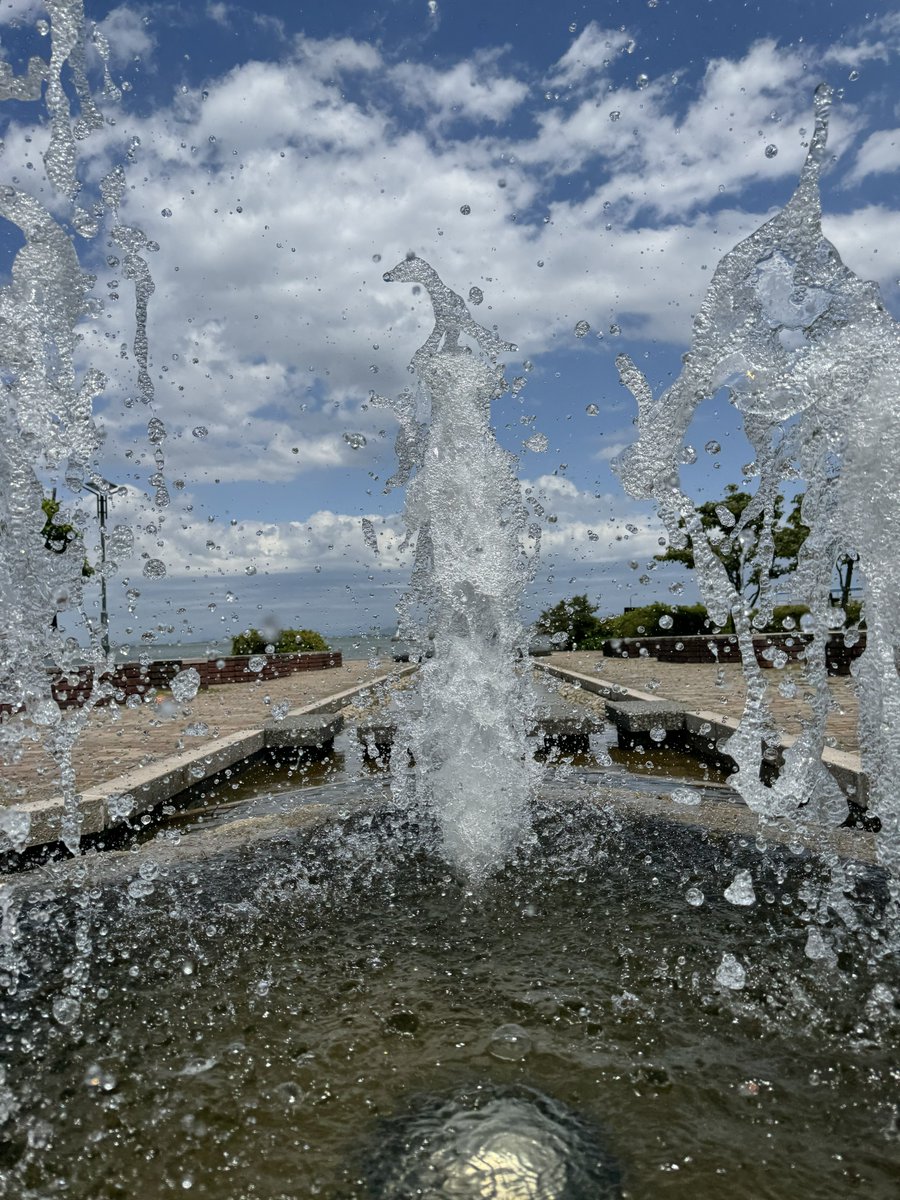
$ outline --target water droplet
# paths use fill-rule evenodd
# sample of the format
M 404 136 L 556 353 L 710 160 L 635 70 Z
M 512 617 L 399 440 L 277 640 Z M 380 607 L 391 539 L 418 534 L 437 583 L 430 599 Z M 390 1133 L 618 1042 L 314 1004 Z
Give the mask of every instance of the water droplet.
M 638 89 L 643 89 L 647 87 L 650 81 L 648 76 L 642 72 L 636 78 L 635 83 Z
M 705 900 L 704 892 L 698 887 L 694 886 L 687 889 L 685 896 L 687 903 L 693 907 L 697 907 L 702 906 Z
M 848 79 L 854 82 L 858 80 L 860 76 L 860 72 L 854 68 L 849 74 Z
M 616 122 L 620 120 L 621 116 L 621 110 L 612 110 L 609 114 L 609 120 L 612 122 Z
M 609 326 L 609 331 L 610 335 L 614 336 L 618 336 L 621 332 L 621 327 L 617 324 L 614 323 Z
M 67 1026 L 72 1024 L 80 1017 L 81 1008 L 80 1004 L 76 999 L 66 996 L 62 996 L 54 999 L 52 1006 L 52 1012 L 55 1019 L 60 1025 Z
M 523 443 L 525 448 L 530 451 L 536 453 L 540 453 L 546 451 L 549 445 L 549 441 L 545 435 L 539 433 L 531 436 Z
M 808 930 L 806 943 L 804 948 L 805 956 L 814 961 L 827 961 L 834 958 L 834 953 L 818 928 L 812 925 Z
M 31 711 L 31 717 L 34 724 L 43 727 L 52 727 L 60 722 L 62 715 L 58 704 L 49 697 L 38 702 Z
M 474 305 L 480 305 L 483 301 L 484 297 L 482 289 L 476 286 L 470 288 L 468 295 L 469 302 Z
M 366 446 L 367 440 L 363 434 L 357 433 L 346 432 L 342 435 L 344 440 L 350 448 L 355 450 Z
M 707 453 L 711 455 L 717 455 L 721 449 L 720 443 L 714 439 L 711 439 L 705 444 L 704 448 Z
M 469 204 L 462 204 L 459 211 L 463 215 L 470 215 L 471 211 L 471 208 Z
M 677 804 L 694 806 L 699 805 L 701 798 L 698 792 L 693 789 L 686 787 L 675 789 L 670 795 L 671 800 Z M 687 895 L 688 902 L 692 904 L 701 904 L 703 901 L 702 893 L 699 893 L 700 899 L 696 901 L 691 899 L 691 891 L 697 891 L 697 889 L 690 889 Z
M 505 189 L 507 186 L 507 180 L 504 178 L 499 178 L 497 181 L 498 188 Z
M 255 565 L 251 564 L 245 567 L 245 574 L 249 576 L 255 575 L 257 573 L 257 569 Z
M 166 566 L 162 560 L 158 559 L 148 559 L 143 568 L 143 575 L 148 578 L 161 578 L 165 576 L 167 572 Z
M 104 1070 L 97 1063 L 88 1068 L 85 1074 L 84 1079 L 86 1086 L 95 1091 L 110 1092 L 114 1090 L 117 1084 L 116 1077 L 111 1073 Z
M 207 427 L 201 425 L 193 428 L 192 430 L 192 434 L 195 438 L 202 439 L 209 435 Z
M 586 414 L 590 416 L 598 416 L 600 411 L 598 406 L 593 403 L 589 403 L 585 409 Z
M 488 1045 L 488 1053 L 493 1057 L 500 1060 L 514 1062 L 524 1060 L 532 1049 L 532 1039 L 527 1030 L 517 1024 L 511 1023 L 499 1027 L 492 1032 Z
M 161 215 L 167 218 L 172 216 L 172 210 L 168 208 L 163 208 L 161 211 Z
M 266 664 L 266 657 L 263 655 L 254 655 L 249 658 L 247 666 L 251 672 L 257 673 L 263 670 Z
M 171 681 L 170 686 L 173 697 L 182 704 L 188 702 L 196 696 L 201 684 L 201 678 L 199 672 L 193 668 L 187 668 L 178 672 Z
M 778 153 L 778 147 L 774 144 L 770 143 L 765 148 L 765 157 L 769 159 L 776 157 Z
M 568 27 L 568 31 L 573 34 L 577 31 L 577 22 L 571 22 Z
M 544 260 L 537 260 L 537 267 L 542 268 L 545 266 Z
M 732 905 L 750 907 L 756 902 L 756 898 L 750 870 L 740 870 L 736 874 L 732 882 L 723 894 Z
M 723 956 L 715 976 L 717 982 L 722 986 L 732 990 L 741 990 L 745 986 L 746 972 L 742 964 L 731 954 L 726 951 Z
M 672 616 L 668 614 L 662 614 L 659 619 L 659 628 L 668 629 L 672 628 L 673 622 Z
M 649 735 L 652 740 L 658 744 L 664 742 L 666 735 L 666 730 L 660 726 L 654 726 L 649 730 Z
M 41 36 L 47 36 L 50 31 L 50 25 L 48 21 L 44 19 L 39 19 L 36 23 L 36 29 Z
M 581 338 L 585 337 L 590 331 L 590 324 L 585 320 L 579 320 L 574 327 L 574 332 L 576 337 Z
M 678 595 L 682 594 L 684 590 L 684 585 L 681 581 L 677 581 L 670 585 L 669 589 L 671 593 Z

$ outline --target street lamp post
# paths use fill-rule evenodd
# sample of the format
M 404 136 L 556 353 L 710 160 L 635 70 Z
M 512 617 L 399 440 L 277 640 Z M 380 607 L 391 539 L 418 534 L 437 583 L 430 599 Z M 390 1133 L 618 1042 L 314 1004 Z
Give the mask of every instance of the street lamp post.
M 84 485 L 85 489 L 95 495 L 97 503 L 97 513 L 99 526 L 100 546 L 100 607 L 101 645 L 106 656 L 110 655 L 109 622 L 105 565 L 106 565 L 106 521 L 108 510 L 108 491 L 114 486 L 104 480 L 102 487 L 95 483 L 87 481 Z

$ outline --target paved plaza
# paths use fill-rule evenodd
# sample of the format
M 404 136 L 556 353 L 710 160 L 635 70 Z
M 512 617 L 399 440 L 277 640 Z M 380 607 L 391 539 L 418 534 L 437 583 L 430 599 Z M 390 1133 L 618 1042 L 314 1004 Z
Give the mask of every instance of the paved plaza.
M 279 703 L 299 707 L 399 670 L 388 658 L 377 662 L 351 661 L 338 668 L 292 675 L 281 680 L 217 686 L 201 692 L 188 704 L 177 704 L 165 693 L 138 707 L 111 706 L 96 708 L 76 742 L 74 760 L 78 791 L 106 782 L 132 768 L 150 765 L 179 752 L 195 751 L 218 737 L 263 726 Z M 740 717 L 746 692 L 740 666 L 732 665 L 659 663 L 654 659 L 607 659 L 597 652 L 554 653 L 548 661 L 615 685 L 631 688 L 680 703 L 691 710 L 715 711 L 726 717 Z M 28 743 L 19 763 L 0 767 L 0 804 L 46 799 L 59 793 L 58 772 L 52 757 L 37 743 Z M 771 671 L 772 708 L 781 729 L 795 735 L 809 715 L 800 668 L 788 665 L 783 671 Z M 832 706 L 827 728 L 829 743 L 838 749 L 858 753 L 856 683 L 851 677 L 830 679 Z M 77 709 L 64 713 L 65 722 L 81 720 Z

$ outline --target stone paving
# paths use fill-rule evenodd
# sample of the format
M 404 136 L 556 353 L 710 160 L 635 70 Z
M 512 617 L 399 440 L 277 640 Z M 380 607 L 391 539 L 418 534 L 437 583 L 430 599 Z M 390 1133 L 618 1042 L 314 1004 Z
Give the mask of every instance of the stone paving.
M 657 698 L 679 702 L 690 710 L 713 711 L 738 720 L 742 714 L 746 690 L 741 666 L 733 665 L 664 663 L 651 658 L 609 658 L 597 652 L 555 652 L 542 660 L 591 676 L 607 683 L 651 693 Z M 783 669 L 766 671 L 770 681 L 770 705 L 780 730 L 796 735 L 812 715 L 806 697 L 808 693 L 799 664 L 790 664 Z M 852 677 L 833 677 L 828 681 L 832 707 L 826 726 L 826 744 L 840 750 L 858 754 L 856 682 Z M 795 688 L 794 696 L 781 694 L 779 684 L 785 693 Z
M 262 726 L 272 715 L 272 707 L 285 700 L 293 709 L 399 670 L 401 665 L 384 658 L 374 665 L 363 661 L 348 661 L 341 667 L 295 674 L 280 680 L 218 686 L 203 690 L 188 704 L 176 704 L 167 692 L 136 708 L 105 706 L 95 709 L 76 743 L 73 758 L 79 792 L 107 781 L 133 768 L 150 765 L 181 751 L 196 750 L 215 738 Z M 0 764 L 0 806 L 49 798 L 60 792 L 58 771 L 54 760 L 39 744 L 29 742 L 18 764 Z M 79 721 L 79 709 L 65 711 L 63 721 Z
M 77 741 L 73 757 L 79 791 L 107 781 L 132 768 L 149 765 L 181 751 L 196 750 L 217 737 L 262 726 L 280 700 L 295 708 L 399 669 L 389 659 L 383 659 L 375 665 L 362 661 L 348 661 L 340 668 L 304 673 L 265 683 L 224 685 L 202 691 L 189 704 L 176 704 L 165 692 L 137 708 L 106 706 L 96 709 Z M 614 659 L 595 652 L 556 652 L 546 660 L 599 679 L 684 704 L 687 708 L 721 712 L 724 716 L 740 718 L 746 691 L 741 669 L 735 665 L 661 663 L 653 659 Z M 17 764 L 0 766 L 0 805 L 48 798 L 60 792 L 56 764 L 39 744 L 30 743 Z M 836 677 L 829 680 L 833 707 L 827 725 L 829 744 L 841 750 L 858 753 L 856 684 L 852 678 Z M 772 673 L 772 708 L 782 730 L 797 734 L 809 713 L 800 667 L 792 666 Z M 795 696 L 779 694 L 778 684 L 795 685 Z M 78 720 L 78 711 L 66 712 L 64 721 Z

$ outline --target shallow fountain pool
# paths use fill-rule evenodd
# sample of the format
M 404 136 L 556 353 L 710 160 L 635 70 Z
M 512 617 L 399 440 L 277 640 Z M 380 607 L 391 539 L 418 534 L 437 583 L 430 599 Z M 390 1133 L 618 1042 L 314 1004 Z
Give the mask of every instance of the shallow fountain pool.
M 73 863 L 22 883 L 18 949 L 3 965 L 19 974 L 6 1035 L 8 1100 L 15 1108 L 0 1145 L 1 1195 L 24 1200 L 60 1193 L 95 1200 L 175 1194 L 275 1200 L 316 1195 L 333 1200 L 382 1195 L 386 1156 L 403 1153 L 397 1125 L 458 1096 L 499 1095 L 563 1107 L 618 1161 L 626 1197 L 893 1197 L 896 1193 L 898 1142 L 898 1037 L 876 978 L 860 965 L 876 940 L 881 893 L 878 876 L 861 867 L 848 874 L 860 927 L 841 942 L 823 930 L 836 955 L 809 959 L 808 901 L 827 877 L 816 859 L 735 839 L 714 841 L 698 830 L 622 816 L 617 809 L 548 790 L 534 842 L 476 893 L 422 848 L 422 831 L 391 808 L 377 782 L 362 799 L 359 783 L 322 790 L 330 802 L 293 823 L 265 818 Z M 756 903 L 735 905 L 723 897 L 738 871 L 750 871 Z M 436 1190 L 425 1195 L 488 1196 L 491 1190 Z M 575 1189 L 557 1194 L 595 1200 L 601 1192 Z M 556 1191 L 496 1192 L 549 1199 Z

